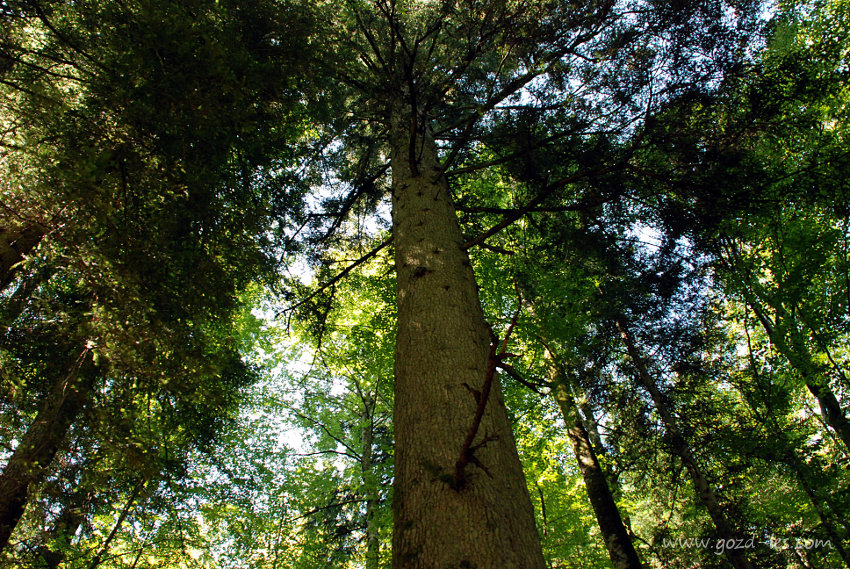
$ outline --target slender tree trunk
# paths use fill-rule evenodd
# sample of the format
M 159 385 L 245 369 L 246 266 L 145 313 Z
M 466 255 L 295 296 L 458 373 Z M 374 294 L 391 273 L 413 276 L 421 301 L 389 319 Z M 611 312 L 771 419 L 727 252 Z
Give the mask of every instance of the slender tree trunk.
M 604 472 L 599 462 L 588 432 L 566 379 L 561 371 L 554 371 L 553 376 L 555 387 L 553 394 L 565 421 L 568 436 L 585 483 L 588 495 L 614 569 L 639 569 L 643 568 L 615 501 Z
M 0 476 L 0 550 L 5 548 L 13 531 L 25 510 L 30 486 L 43 478 L 70 426 L 77 416 L 88 394 L 87 385 L 93 364 L 91 352 L 87 349 L 83 352 L 70 373 L 54 385 L 48 393 L 37 416 L 25 433 Z
M 0 328 L 9 328 L 25 310 L 32 295 L 44 279 L 44 270 L 38 272 L 26 279 L 6 298 L 2 306 L 0 306 Z
M 365 398 L 363 402 L 364 406 L 361 417 L 362 428 L 361 435 L 361 468 L 362 480 L 365 492 L 366 506 L 366 540 L 367 544 L 365 569 L 377 569 L 379 565 L 380 543 L 376 515 L 379 504 L 379 497 L 373 461 L 373 427 L 371 411 L 374 407 L 374 401 L 369 402 Z
M 759 300 L 759 291 L 751 289 L 758 286 L 756 281 L 748 274 L 742 276 L 738 273 L 733 262 L 729 270 L 735 274 L 741 286 L 744 298 L 762 325 L 768 337 L 777 350 L 800 374 L 806 386 L 818 402 L 825 423 L 838 435 L 847 450 L 850 450 L 850 423 L 833 391 L 828 384 L 828 380 L 818 373 L 818 369 L 795 322 L 791 321 L 790 344 L 769 318 Z M 729 253 L 732 259 L 737 262 L 739 255 L 733 244 Z M 775 307 L 783 317 L 794 318 L 780 306 Z M 766 297 L 762 293 L 761 298 Z
M 587 431 L 594 450 L 599 455 L 605 454 L 604 446 L 598 428 L 598 424 L 593 414 L 593 411 L 586 399 L 577 402 L 577 405 L 584 422 L 584 426 Z
M 19 229 L 0 227 L 0 291 L 4 290 L 11 282 L 17 270 L 18 265 L 38 244 L 46 233 L 46 228 L 39 224 L 34 223 Z
M 774 435 L 782 446 L 781 460 L 791 468 L 795 475 L 799 484 L 804 491 L 818 514 L 821 524 L 836 550 L 844 562 L 845 566 L 850 567 L 850 559 L 832 519 L 831 515 L 825 510 L 822 498 L 818 494 L 809 482 L 810 477 L 808 472 L 812 467 L 801 460 L 788 440 L 786 433 L 778 428 L 774 417 Z M 772 411 L 768 406 L 768 413 L 773 417 Z
M 64 474 L 67 479 L 75 479 L 79 472 L 79 481 L 73 491 L 62 506 L 60 513 L 56 516 L 49 534 L 49 545 L 43 545 L 38 548 L 38 555 L 44 563 L 45 569 L 57 569 L 64 561 L 71 543 L 79 528 L 86 519 L 87 513 L 96 494 L 92 478 L 103 455 L 100 451 L 95 451 L 93 455 L 89 456 L 72 471 Z
M 794 473 L 798 482 L 818 514 L 822 525 L 830 540 L 847 567 L 850 567 L 850 559 L 833 521 L 833 517 L 824 507 L 823 499 L 818 495 L 810 481 L 812 469 L 820 469 L 817 459 L 808 464 L 799 457 L 792 444 L 785 429 L 781 427 L 776 414 L 769 400 L 765 395 L 754 361 L 750 361 L 755 384 L 761 396 L 760 404 L 750 401 L 751 397 L 745 394 L 745 398 L 750 406 L 759 415 L 759 407 L 763 407 L 766 414 L 766 419 L 759 417 L 761 423 L 772 432 L 772 437 L 780 444 L 779 460 L 789 466 Z M 752 360 L 752 349 L 750 345 L 750 356 Z M 747 333 L 749 345 L 749 331 Z
M 143 478 L 134 486 L 121 512 L 112 529 L 98 552 L 93 558 L 89 564 L 88 569 L 96 569 L 103 561 L 108 552 L 112 542 L 132 509 L 148 481 L 147 479 Z
M 793 547 L 793 553 L 797 558 L 805 569 L 812 569 L 812 566 L 807 557 L 804 551 Z
M 616 317 L 615 323 L 625 344 L 630 357 L 638 373 L 638 379 L 649 393 L 662 420 L 673 453 L 681 459 L 691 478 L 698 496 L 713 522 L 719 538 L 726 543 L 737 543 L 738 536 L 727 519 L 714 489 L 697 463 L 680 430 L 677 421 L 669 409 L 666 401 L 649 373 L 637 348 L 629 332 L 625 318 L 621 315 Z M 742 548 L 724 548 L 724 553 L 731 564 L 737 569 L 748 569 L 752 568 Z
M 822 378 L 815 371 L 817 366 L 813 362 L 810 354 L 799 337 L 800 332 L 795 328 L 791 333 L 794 346 L 789 345 L 783 336 L 778 333 L 758 302 L 748 293 L 748 303 L 762 325 L 771 342 L 776 348 L 800 374 L 809 390 L 818 402 L 824 420 L 838 435 L 848 450 L 850 450 L 850 423 L 844 413 L 834 393 Z
M 397 284 L 398 330 L 395 357 L 394 421 L 396 442 L 395 459 L 393 560 L 394 569 L 435 569 L 464 568 L 541 569 L 545 567 L 528 491 L 502 397 L 498 375 L 493 373 L 491 340 L 480 303 L 477 288 L 445 177 L 434 178 L 439 171 L 435 145 L 428 132 L 423 132 L 408 105 L 397 100 L 391 118 L 393 222 Z
M 547 528 L 548 526 L 548 519 L 547 514 L 546 503 L 544 493 L 542 489 L 536 481 L 535 486 L 538 492 L 538 495 L 540 499 L 541 519 L 541 533 L 544 538 L 547 536 L 548 532 Z
M 823 505 L 823 501 L 817 494 L 809 482 L 806 472 L 808 470 L 807 466 L 795 453 L 789 445 L 784 450 L 784 462 L 789 465 L 794 472 L 799 483 L 817 512 L 824 530 L 830 538 L 831 542 L 846 566 L 850 569 L 850 557 L 847 552 L 832 520 L 832 516 L 826 512 Z M 784 432 L 782 440 L 787 443 L 784 439 Z
M 607 456 L 607 452 L 604 446 L 592 408 L 585 398 L 577 402 L 579 411 L 593 448 L 605 474 L 608 482 L 608 486 L 615 501 L 619 499 L 622 493 L 618 475 L 604 464 L 604 460 Z M 623 520 L 630 535 L 632 535 L 629 520 L 627 515 Z M 577 393 L 574 388 L 573 393 Z

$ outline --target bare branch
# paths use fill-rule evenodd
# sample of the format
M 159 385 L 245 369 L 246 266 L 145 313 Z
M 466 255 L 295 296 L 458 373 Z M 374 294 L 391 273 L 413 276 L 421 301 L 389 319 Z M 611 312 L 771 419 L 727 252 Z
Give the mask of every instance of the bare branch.
M 538 394 L 543 395 L 539 388 L 549 387 L 544 383 L 533 383 L 523 378 L 514 367 L 503 361 L 497 362 L 497 367 L 506 372 L 510 377 Z

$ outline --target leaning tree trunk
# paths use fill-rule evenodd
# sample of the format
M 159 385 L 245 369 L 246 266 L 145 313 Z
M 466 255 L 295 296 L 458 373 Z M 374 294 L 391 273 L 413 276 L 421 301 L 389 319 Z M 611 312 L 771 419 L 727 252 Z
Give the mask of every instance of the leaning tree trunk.
M 26 506 L 30 486 L 42 480 L 59 448 L 69 428 L 77 416 L 88 393 L 87 383 L 93 365 L 91 351 L 86 349 L 67 376 L 55 383 L 47 394 L 35 419 L 28 428 L 0 476 L 0 550 L 5 548 L 13 531 L 23 514 Z
M 662 420 L 672 452 L 681 459 L 690 476 L 699 499 L 707 510 L 719 537 L 726 543 L 737 543 L 738 536 L 726 517 L 715 490 L 697 463 L 679 427 L 664 398 L 650 374 L 629 332 L 625 318 L 621 315 L 616 317 L 615 323 L 627 349 L 629 356 L 636 368 L 639 381 L 649 393 Z M 724 548 L 724 553 L 731 564 L 737 569 L 748 569 L 752 568 L 742 548 Z
M 832 545 L 836 550 L 843 561 L 845 566 L 850 568 L 850 556 L 845 548 L 832 519 L 832 515 L 825 510 L 823 501 L 809 482 L 807 472 L 811 467 L 801 460 L 787 440 L 787 433 L 779 431 L 778 437 L 783 447 L 781 458 L 793 471 L 801 487 L 804 491 L 815 509 L 821 522 L 821 526 L 829 537 Z
M 85 510 L 87 505 L 91 503 L 94 494 L 85 484 L 86 474 L 85 471 L 79 485 L 54 521 L 50 534 L 52 543 L 48 545 L 43 545 L 38 548 L 38 556 L 41 560 L 45 569 L 57 569 L 65 561 L 71 542 L 77 531 L 86 518 Z
M 608 482 L 608 486 L 616 503 L 622 493 L 618 473 L 609 468 L 605 467 L 604 461 L 607 456 L 607 452 L 598 429 L 598 423 L 594 416 L 593 409 L 586 399 L 576 401 L 580 415 L 584 427 L 587 432 L 592 448 L 596 454 L 597 458 L 602 466 Z M 628 516 L 623 520 L 630 535 L 632 535 Z
M 541 569 L 545 567 L 529 496 L 501 392 L 499 378 L 494 372 L 494 351 L 480 303 L 478 292 L 445 177 L 440 176 L 434 140 L 418 126 L 406 104 L 395 104 L 391 122 L 393 214 L 393 233 L 397 282 L 398 331 L 395 355 L 394 421 L 396 442 L 395 457 L 393 563 L 394 569 L 503 568 Z
M 621 516 L 608 483 L 605 473 L 600 464 L 575 400 L 562 372 L 556 371 L 553 378 L 555 387 L 553 394 L 565 421 L 567 433 L 586 486 L 587 493 L 594 511 L 602 536 L 614 569 L 639 569 L 643 568 Z
M 136 503 L 140 495 L 149 481 L 146 477 L 142 477 L 134 486 L 121 512 L 108 536 L 104 541 L 99 551 L 88 564 L 88 569 L 97 569 L 106 558 L 112 543 L 133 507 Z
M 599 455 L 604 455 L 605 451 L 601 436 L 598 429 L 598 424 L 594 416 L 593 411 L 589 403 L 584 399 L 576 402 L 581 415 L 583 419 L 584 426 L 587 431 L 594 450 Z
M 740 256 L 733 244 L 730 250 L 730 254 L 733 260 L 729 269 L 739 282 L 744 299 L 762 325 L 771 343 L 776 349 L 800 374 L 806 386 L 819 403 L 824 421 L 838 436 L 845 446 L 846 450 L 850 450 L 850 423 L 828 381 L 818 370 L 801 332 L 792 319 L 790 327 L 790 344 L 783 332 L 777 328 L 767 315 L 760 299 L 766 296 L 760 289 L 757 279 L 745 269 L 743 276 L 736 272 L 735 264 Z M 794 318 L 781 306 L 774 306 L 778 314 L 786 318 Z
M 788 466 L 794 473 L 798 482 L 818 515 L 821 525 L 846 566 L 850 569 L 850 557 L 844 547 L 833 519 L 833 515 L 827 511 L 823 499 L 815 489 L 810 481 L 812 477 L 812 471 L 819 470 L 819 474 L 823 477 L 823 471 L 816 459 L 808 463 L 799 457 L 790 439 L 787 430 L 783 429 L 771 404 L 764 391 L 753 362 L 752 366 L 755 382 L 761 397 L 756 401 L 751 401 L 752 397 L 744 395 L 748 405 L 759 415 L 759 408 L 763 406 L 767 418 L 760 418 L 761 423 L 771 432 L 771 436 L 778 444 L 780 449 L 776 458 Z

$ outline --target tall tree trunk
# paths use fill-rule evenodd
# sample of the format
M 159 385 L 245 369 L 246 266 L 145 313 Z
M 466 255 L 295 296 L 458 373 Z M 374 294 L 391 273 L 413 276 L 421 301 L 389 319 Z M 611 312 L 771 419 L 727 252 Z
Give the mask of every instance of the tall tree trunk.
M 798 481 L 818 514 L 822 526 L 829 537 L 833 546 L 843 561 L 846 567 L 850 568 L 850 556 L 844 546 L 833 521 L 833 516 L 825 510 L 823 500 L 817 493 L 810 483 L 807 473 L 810 467 L 803 462 L 788 443 L 787 436 L 784 432 L 779 432 L 779 439 L 785 447 L 783 451 L 783 460 L 794 472 Z
M 618 473 L 609 468 L 604 464 L 604 460 L 607 456 L 607 452 L 602 441 L 598 428 L 598 423 L 595 418 L 592 407 L 584 397 L 576 401 L 585 428 L 587 432 L 593 448 L 605 474 L 608 482 L 608 486 L 616 503 L 621 495 L 621 487 L 619 482 Z M 632 535 L 628 517 L 624 517 L 623 520 L 630 535 Z M 573 386 L 573 393 L 577 393 L 574 384 Z
M 42 269 L 31 275 L 26 279 L 8 296 L 0 307 L 0 328 L 9 328 L 25 310 L 34 292 L 44 280 L 46 276 L 46 272 Z
M 649 372 L 629 332 L 626 320 L 621 314 L 615 317 L 615 323 L 627 349 L 629 356 L 636 368 L 639 381 L 648 392 L 662 420 L 672 452 L 681 459 L 691 478 L 699 499 L 709 513 L 719 538 L 726 543 L 737 543 L 738 536 L 727 519 L 714 488 L 700 468 L 679 428 L 677 421 L 668 407 L 667 403 Z M 724 553 L 731 564 L 737 569 L 748 569 L 752 568 L 742 548 L 724 548 Z
M 46 569 L 56 569 L 64 562 L 71 543 L 79 528 L 85 521 L 92 503 L 96 496 L 94 477 L 98 465 L 104 454 L 99 450 L 79 464 L 71 471 L 63 475 L 66 479 L 74 480 L 79 472 L 79 481 L 65 501 L 60 512 L 54 520 L 49 535 L 49 545 L 43 545 L 38 548 L 37 554 L 41 559 Z
M 0 550 L 5 548 L 12 533 L 24 512 L 30 486 L 43 478 L 70 426 L 77 416 L 89 391 L 88 385 L 93 365 L 91 350 L 85 349 L 68 375 L 55 383 L 47 394 L 39 412 L 10 458 L 0 477 Z
M 19 229 L 0 227 L 0 291 L 4 290 L 11 282 L 17 270 L 17 267 L 38 244 L 46 233 L 46 228 L 39 224 L 34 223 Z
M 578 407 L 563 372 L 558 369 L 553 372 L 553 381 L 555 388 L 553 394 L 565 421 L 568 436 L 585 483 L 586 489 L 598 523 L 605 545 L 615 569 L 639 569 L 643 568 L 621 516 L 608 483 L 605 473 L 600 464 Z
M 93 558 L 88 565 L 88 569 L 95 569 L 100 566 L 108 552 L 112 542 L 138 499 L 142 491 L 148 483 L 147 478 L 141 478 L 134 486 L 119 516 L 97 554 Z
M 445 177 L 440 176 L 435 143 L 407 104 L 397 100 L 391 116 L 393 223 L 397 285 L 398 331 L 395 355 L 394 421 L 396 442 L 395 459 L 393 562 L 394 569 L 504 568 L 541 569 L 545 567 L 528 491 L 501 393 L 500 383 L 491 360 L 492 345 L 478 295 L 478 291 Z
M 577 402 L 578 408 L 584 421 L 584 426 L 587 431 L 594 450 L 599 455 L 604 455 L 605 451 L 601 436 L 598 429 L 598 424 L 594 416 L 592 408 L 585 398 Z

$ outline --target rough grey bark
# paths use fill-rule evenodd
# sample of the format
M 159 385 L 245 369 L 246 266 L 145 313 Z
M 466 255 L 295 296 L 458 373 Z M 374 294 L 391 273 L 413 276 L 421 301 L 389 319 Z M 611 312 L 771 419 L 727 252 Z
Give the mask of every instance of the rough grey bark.
M 12 281 L 19 265 L 25 258 L 40 242 L 46 233 L 46 228 L 39 224 L 34 223 L 17 229 L 0 227 L 0 291 L 4 290 Z
M 435 569 L 466 568 L 541 569 L 545 567 L 531 503 L 501 392 L 499 379 L 490 366 L 491 341 L 480 303 L 477 288 L 446 181 L 439 173 L 435 144 L 403 100 L 395 103 L 391 119 L 393 222 L 397 284 L 398 331 L 395 355 L 395 377 L 394 419 L 396 443 L 395 456 L 393 563 L 394 569 Z M 476 434 L 466 456 L 460 456 L 466 438 Z M 466 462 L 459 485 L 456 476 L 458 463 Z M 477 429 L 473 427 L 479 408 L 483 409 Z
M 11 535 L 25 510 L 30 486 L 43 478 L 59 448 L 69 428 L 79 413 L 89 392 L 88 384 L 93 366 L 91 350 L 86 349 L 68 374 L 53 385 L 42 403 L 41 409 L 15 449 L 0 477 L 0 550 L 5 548 Z
M 637 371 L 638 379 L 649 394 L 662 420 L 672 452 L 679 457 L 689 474 L 699 499 L 708 512 L 719 538 L 726 542 L 730 540 L 736 544 L 739 537 L 726 517 L 715 490 L 696 461 L 679 427 L 678 422 L 670 410 L 664 397 L 650 374 L 636 345 L 629 332 L 626 320 L 621 314 L 615 317 L 615 323 L 628 352 L 629 356 Z M 731 564 L 737 569 L 752 569 L 743 549 L 733 548 L 724 548 L 724 553 Z
M 586 489 L 598 523 L 609 556 L 615 569 L 644 569 L 621 516 L 608 483 L 605 473 L 600 464 L 576 402 L 563 373 L 559 371 L 553 371 L 554 390 L 553 394 L 565 421 L 568 436 L 585 483 Z

